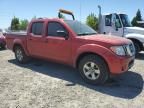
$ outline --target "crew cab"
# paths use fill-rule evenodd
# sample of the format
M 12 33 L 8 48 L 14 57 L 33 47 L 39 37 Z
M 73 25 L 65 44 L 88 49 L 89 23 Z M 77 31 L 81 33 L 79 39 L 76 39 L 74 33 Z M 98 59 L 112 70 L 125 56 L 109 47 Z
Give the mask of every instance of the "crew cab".
M 60 63 L 66 64 L 78 69 L 82 78 L 87 82 L 94 84 L 101 84 L 105 83 L 108 79 L 110 75 L 123 73 L 129 70 L 133 66 L 135 57 L 135 50 L 132 41 L 120 37 L 110 36 L 106 36 L 98 33 L 88 26 L 78 21 L 74 20 L 66 20 L 59 18 L 47 19 L 49 18 L 41 18 L 30 21 L 28 28 L 27 33 L 7 33 L 6 38 L 7 48 L 11 50 L 15 53 L 16 60 L 20 63 L 25 63 L 32 57 L 44 59 Z M 71 14 L 71 12 L 68 13 Z

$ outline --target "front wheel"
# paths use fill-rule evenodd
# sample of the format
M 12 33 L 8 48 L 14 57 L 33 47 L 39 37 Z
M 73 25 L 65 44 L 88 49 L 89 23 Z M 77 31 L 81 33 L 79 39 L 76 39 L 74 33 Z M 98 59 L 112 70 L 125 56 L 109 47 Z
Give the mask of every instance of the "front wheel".
M 80 62 L 79 65 L 78 69 L 79 67 L 79 71 L 83 79 L 87 82 L 93 84 L 104 84 L 109 78 L 109 70 L 104 60 L 98 56 L 94 55 L 87 55 L 89 56 L 85 56 Z
M 22 47 L 18 46 L 16 46 L 15 49 L 15 55 L 16 59 L 18 62 L 24 64 L 22 63 L 26 63 L 29 59 L 29 58 L 25 53 Z

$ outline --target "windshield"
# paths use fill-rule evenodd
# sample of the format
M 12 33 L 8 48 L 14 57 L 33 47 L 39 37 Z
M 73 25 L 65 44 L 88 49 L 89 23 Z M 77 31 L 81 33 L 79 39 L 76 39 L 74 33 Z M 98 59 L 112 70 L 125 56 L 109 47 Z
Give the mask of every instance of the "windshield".
M 80 22 L 73 20 L 64 20 L 73 31 L 79 36 L 90 35 L 97 34 L 97 32 L 90 27 L 85 24 L 83 24 Z
M 131 25 L 130 21 L 128 17 L 128 15 L 122 14 L 120 14 L 120 17 L 122 21 L 124 27 L 131 27 Z

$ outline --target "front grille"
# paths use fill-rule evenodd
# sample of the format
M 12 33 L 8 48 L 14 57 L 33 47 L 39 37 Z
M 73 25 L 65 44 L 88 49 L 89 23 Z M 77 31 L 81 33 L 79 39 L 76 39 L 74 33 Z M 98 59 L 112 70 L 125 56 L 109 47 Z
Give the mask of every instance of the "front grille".
M 133 44 L 132 43 L 130 44 L 124 46 L 124 47 L 126 54 L 126 55 L 130 56 L 134 56 L 135 54 L 135 48 Z

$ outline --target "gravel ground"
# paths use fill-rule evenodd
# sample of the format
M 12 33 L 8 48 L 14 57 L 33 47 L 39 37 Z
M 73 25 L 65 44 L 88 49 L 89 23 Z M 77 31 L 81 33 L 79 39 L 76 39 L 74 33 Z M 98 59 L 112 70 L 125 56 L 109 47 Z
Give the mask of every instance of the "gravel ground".
M 141 53 L 135 62 L 135 66 L 128 72 L 119 76 L 115 77 L 112 81 L 107 84 L 103 86 L 94 86 L 84 83 L 82 79 L 80 78 L 79 73 L 75 70 L 67 66 L 62 65 L 39 60 L 34 60 L 27 64 L 23 65 L 18 64 L 15 60 L 14 54 L 10 51 L 6 50 L 4 51 L 0 51 L 0 108 L 101 108 L 99 107 L 106 108 L 144 108 L 144 87 L 143 89 L 144 81 L 143 82 L 144 74 L 144 53 Z

